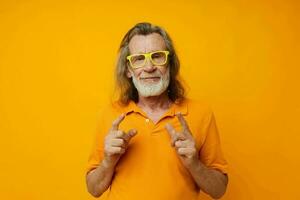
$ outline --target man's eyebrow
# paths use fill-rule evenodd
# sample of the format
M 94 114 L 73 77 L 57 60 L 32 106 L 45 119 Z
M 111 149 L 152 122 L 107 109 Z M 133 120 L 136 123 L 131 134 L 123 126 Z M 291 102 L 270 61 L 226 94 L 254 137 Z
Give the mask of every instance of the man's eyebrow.
M 140 51 L 141 52 L 131 53 L 134 54 L 143 54 L 148 52 L 144 52 Z
M 153 50 L 147 52 L 143 52 L 141 51 L 134 53 L 130 53 L 133 54 L 143 54 L 151 52 L 160 51 L 164 51 L 167 49 L 165 48 L 161 49 Z

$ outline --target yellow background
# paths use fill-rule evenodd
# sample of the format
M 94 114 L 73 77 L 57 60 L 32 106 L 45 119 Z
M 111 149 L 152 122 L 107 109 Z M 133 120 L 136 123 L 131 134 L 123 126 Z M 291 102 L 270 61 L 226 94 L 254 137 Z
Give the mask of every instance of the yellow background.
M 124 34 L 137 22 L 147 21 L 163 26 L 170 34 L 174 41 L 182 64 L 181 73 L 189 89 L 188 96 L 208 101 L 214 109 L 221 137 L 223 150 L 230 166 L 229 182 L 228 189 L 223 199 L 230 200 L 300 199 L 299 190 L 300 105 L 299 82 L 299 4 L 297 0 L 213 1 L 155 1 L 64 1 L 8 1 L 1 0 L 0 6 L 0 199 L 18 200 L 23 199 L 37 200 L 70 199 L 74 200 L 93 199 L 86 191 L 84 171 L 92 143 L 94 131 L 97 123 L 97 112 L 109 100 L 112 93 L 113 72 L 118 46 Z M 203 199 L 209 199 L 206 195 L 202 194 Z

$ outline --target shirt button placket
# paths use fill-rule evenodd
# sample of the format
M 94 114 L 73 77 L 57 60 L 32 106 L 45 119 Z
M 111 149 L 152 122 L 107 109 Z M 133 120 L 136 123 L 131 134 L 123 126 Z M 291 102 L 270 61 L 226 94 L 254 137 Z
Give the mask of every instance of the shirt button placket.
M 145 121 L 146 125 L 148 128 L 149 132 L 151 136 L 156 136 L 157 134 L 157 132 L 155 130 L 156 127 L 149 118 L 146 118 Z

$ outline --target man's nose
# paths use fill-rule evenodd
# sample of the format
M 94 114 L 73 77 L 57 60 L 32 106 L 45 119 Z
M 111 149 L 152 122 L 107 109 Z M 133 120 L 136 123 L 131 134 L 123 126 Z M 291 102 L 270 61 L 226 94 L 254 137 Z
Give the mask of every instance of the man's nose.
M 146 58 L 146 62 L 143 68 L 144 70 L 145 71 L 150 72 L 155 71 L 156 68 L 155 64 L 154 66 L 150 59 L 149 57 L 147 60 Z

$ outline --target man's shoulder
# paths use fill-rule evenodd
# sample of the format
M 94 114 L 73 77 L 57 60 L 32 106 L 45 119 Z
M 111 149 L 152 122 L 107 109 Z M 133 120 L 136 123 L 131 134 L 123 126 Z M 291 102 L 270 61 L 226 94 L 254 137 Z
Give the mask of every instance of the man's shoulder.
M 107 102 L 106 102 L 101 105 L 100 106 L 97 113 L 98 117 L 98 119 L 102 119 L 104 121 L 110 121 L 117 118 L 119 116 L 126 111 L 126 106 L 124 106 L 116 101 L 109 101 Z
M 212 112 L 212 108 L 211 104 L 207 101 L 202 99 L 190 98 L 186 98 L 184 102 L 187 105 L 189 113 L 190 112 L 194 112 L 192 113 L 199 112 L 205 114 Z

